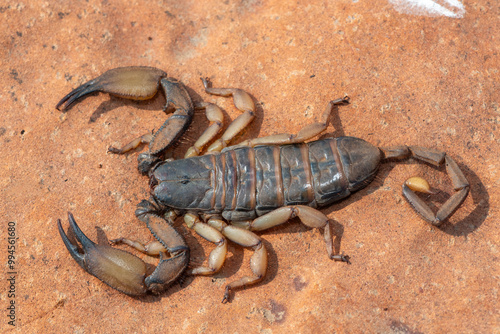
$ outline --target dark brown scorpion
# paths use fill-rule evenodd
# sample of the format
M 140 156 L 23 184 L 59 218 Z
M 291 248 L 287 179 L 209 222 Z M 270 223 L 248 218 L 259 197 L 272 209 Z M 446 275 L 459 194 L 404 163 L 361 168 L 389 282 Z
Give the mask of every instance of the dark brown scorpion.
M 155 134 L 142 136 L 120 149 L 110 147 L 109 152 L 121 154 L 137 147 L 142 143 L 149 143 L 149 151 L 138 156 L 140 173 L 149 174 L 151 199 L 138 204 L 136 216 L 145 223 L 157 241 L 147 245 L 124 238 L 113 240 L 114 244 L 125 243 L 147 254 L 160 256 L 159 263 L 152 273 L 147 272 L 146 264 L 139 258 L 125 251 L 112 248 L 106 240 L 96 244 L 84 235 L 69 212 L 70 229 L 80 244 L 69 239 L 58 220 L 59 232 L 70 254 L 81 267 L 110 286 L 129 295 L 142 295 L 148 292 L 160 293 L 181 276 L 189 266 L 190 250 L 182 236 L 172 227 L 177 215 L 183 214 L 186 225 L 202 237 L 216 245 L 209 255 L 207 265 L 189 269 L 189 275 L 209 275 L 220 271 L 226 257 L 228 240 L 254 251 L 250 261 L 251 274 L 226 285 L 223 302 L 228 302 L 231 290 L 257 283 L 265 277 L 267 268 L 267 252 L 261 239 L 256 233 L 284 223 L 297 216 L 306 226 L 322 229 L 328 255 L 332 260 L 349 262 L 349 256 L 334 253 L 331 231 L 331 220 L 316 208 L 329 205 L 368 185 L 374 178 L 382 160 L 412 158 L 438 166 L 445 164 L 455 192 L 435 214 L 414 191 L 427 192 L 430 188 L 426 181 L 418 177 L 408 179 L 403 186 L 403 194 L 419 215 L 432 224 L 438 226 L 462 204 L 469 191 L 469 183 L 453 159 L 443 152 L 412 146 L 378 148 L 359 138 L 347 137 L 331 138 L 306 142 L 325 131 L 333 106 L 348 103 L 347 97 L 331 101 L 322 115 L 321 121 L 304 127 L 296 134 L 282 134 L 247 140 L 236 146 L 226 147 L 230 141 L 253 120 L 255 108 L 252 98 L 243 90 L 232 88 L 212 88 L 206 79 L 202 79 L 206 93 L 222 96 L 233 96 L 235 107 L 244 112 L 233 121 L 222 136 L 208 147 L 207 154 L 198 156 L 222 128 L 223 114 L 216 105 L 207 102 L 194 105 L 183 84 L 167 76 L 165 72 L 151 67 L 127 67 L 113 69 L 73 90 L 58 103 L 56 109 L 66 109 L 79 98 L 98 91 L 136 100 L 151 99 L 161 87 L 166 97 L 166 108 L 175 110 Z M 184 133 L 190 124 L 195 109 L 205 109 L 210 125 L 182 160 L 162 160 L 163 153 Z

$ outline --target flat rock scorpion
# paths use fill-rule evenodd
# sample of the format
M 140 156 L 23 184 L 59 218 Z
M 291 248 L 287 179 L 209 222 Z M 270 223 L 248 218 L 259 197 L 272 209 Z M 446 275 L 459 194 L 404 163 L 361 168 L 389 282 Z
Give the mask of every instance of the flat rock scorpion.
M 138 155 L 138 171 L 149 176 L 151 199 L 139 203 L 135 214 L 149 229 L 157 241 L 147 244 L 125 238 L 111 240 L 113 244 L 124 243 L 149 255 L 159 255 L 159 263 L 151 273 L 141 259 L 125 251 L 111 247 L 107 239 L 94 243 L 80 229 L 69 212 L 70 233 L 77 239 L 67 237 L 58 219 L 58 228 L 63 241 L 75 261 L 85 270 L 113 288 L 130 295 L 143 295 L 149 291 L 156 294 L 161 293 L 187 271 L 192 275 L 212 275 L 220 270 L 226 258 L 228 240 L 254 251 L 249 264 L 252 274 L 229 283 L 225 288 L 223 302 L 229 301 L 231 291 L 260 282 L 266 274 L 268 260 L 265 245 L 256 233 L 284 223 L 295 217 L 307 226 L 322 230 L 329 259 L 350 263 L 348 256 L 334 253 L 331 231 L 332 220 L 316 208 L 327 206 L 368 185 L 374 178 L 381 162 L 388 159 L 403 159 L 412 158 L 437 166 L 445 164 L 455 192 L 435 214 L 415 192 L 430 192 L 429 184 L 420 177 L 409 178 L 403 185 L 403 195 L 421 217 L 437 227 L 458 209 L 468 194 L 469 183 L 453 159 L 443 152 L 414 146 L 376 147 L 361 139 L 352 137 L 330 138 L 308 142 L 326 129 L 329 117 L 335 106 L 349 103 L 346 97 L 329 102 L 319 122 L 305 126 L 296 134 L 282 134 L 247 140 L 237 145 L 227 147 L 231 140 L 253 120 L 255 108 L 252 98 L 244 90 L 233 88 L 212 88 L 207 79 L 202 79 L 207 94 L 232 97 L 235 105 L 242 113 L 229 126 L 220 139 L 214 140 L 223 123 L 223 113 L 215 104 L 204 102 L 194 104 L 182 83 L 168 76 L 164 71 L 150 67 L 124 67 L 113 69 L 73 90 L 58 103 L 56 108 L 63 111 L 80 98 L 94 92 L 103 92 L 134 100 L 150 99 L 162 88 L 166 97 L 165 110 L 173 109 L 173 113 L 155 133 L 141 136 L 120 149 L 112 147 L 108 149 L 110 153 L 123 154 L 145 143 L 149 144 L 148 152 Z M 195 109 L 204 109 L 210 125 L 181 160 L 162 159 L 163 155 L 189 127 Z M 190 250 L 184 239 L 172 225 L 179 214 L 183 216 L 186 226 L 216 246 L 209 255 L 207 265 L 188 269 Z

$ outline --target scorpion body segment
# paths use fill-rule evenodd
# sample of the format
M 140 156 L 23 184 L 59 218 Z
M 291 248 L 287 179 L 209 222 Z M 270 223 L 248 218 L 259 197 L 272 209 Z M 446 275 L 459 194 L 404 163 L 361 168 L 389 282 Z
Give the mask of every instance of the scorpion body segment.
M 260 236 L 255 233 L 284 223 L 295 217 L 307 226 L 322 230 L 328 256 L 332 260 L 350 263 L 347 255 L 335 254 L 332 238 L 332 220 L 316 208 L 327 206 L 368 185 L 374 178 L 381 163 L 387 160 L 413 159 L 438 166 L 445 165 L 452 182 L 455 192 L 436 213 L 415 192 L 431 192 L 428 183 L 420 177 L 409 178 L 403 186 L 403 194 L 419 216 L 437 227 L 458 209 L 468 194 L 469 183 L 455 161 L 443 152 L 414 146 L 376 147 L 361 139 L 350 137 L 329 138 L 307 142 L 326 130 L 331 112 L 339 105 L 348 104 L 348 97 L 330 101 L 318 122 L 305 126 L 296 134 L 281 134 L 247 140 L 235 146 L 227 147 L 228 143 L 253 120 L 255 111 L 253 100 L 245 91 L 235 88 L 211 88 L 207 79 L 202 79 L 205 90 L 209 94 L 232 97 L 236 108 L 242 112 L 229 126 L 219 140 L 214 140 L 222 125 L 223 113 L 216 105 L 208 102 L 193 103 L 183 84 L 167 76 L 165 72 L 151 67 L 128 67 L 111 70 L 73 90 L 58 103 L 56 107 L 65 109 L 78 99 L 93 92 L 100 91 L 123 97 L 139 100 L 153 97 L 161 86 L 166 98 L 165 110 L 174 109 L 173 113 L 154 135 L 145 134 L 121 148 L 110 147 L 109 152 L 122 155 L 144 143 L 149 143 L 148 152 L 139 154 L 139 171 L 149 176 L 151 199 L 140 202 L 136 211 L 137 218 L 144 222 L 156 240 L 148 245 L 125 238 L 111 240 L 113 244 L 123 243 L 149 255 L 159 255 L 160 260 L 153 272 L 135 255 L 110 247 L 107 238 L 100 236 L 98 244 L 93 243 L 79 228 L 71 214 L 69 220 L 73 238 L 67 235 L 58 221 L 60 235 L 70 254 L 82 268 L 112 287 L 129 295 L 142 295 L 148 292 L 161 293 L 186 272 L 192 275 L 212 275 L 221 269 L 227 254 L 228 240 L 253 251 L 250 263 L 251 275 L 245 276 L 226 285 L 223 302 L 228 302 L 232 290 L 260 282 L 265 277 L 267 269 L 267 250 Z M 164 153 L 185 131 L 189 125 L 195 109 L 204 109 L 210 125 L 181 160 L 162 160 Z M 188 268 L 190 250 L 184 239 L 173 226 L 178 214 L 182 214 L 187 227 L 216 246 L 209 254 L 207 265 Z M 199 155 L 208 146 L 206 155 Z
M 161 163 L 151 173 L 151 193 L 162 206 L 211 214 L 221 214 L 226 220 L 235 221 L 254 219 L 283 206 L 296 205 L 307 205 L 315 208 L 326 206 L 345 197 L 369 184 L 377 172 L 381 157 L 380 149 L 361 139 L 350 137 L 339 137 L 320 140 L 301 144 L 279 145 L 264 145 L 253 147 L 240 147 L 213 154 Z

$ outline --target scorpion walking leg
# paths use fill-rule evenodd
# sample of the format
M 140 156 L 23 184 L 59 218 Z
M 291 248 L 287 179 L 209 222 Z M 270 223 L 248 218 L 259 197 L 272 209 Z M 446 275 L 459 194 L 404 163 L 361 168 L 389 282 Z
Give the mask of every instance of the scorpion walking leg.
M 206 109 L 206 116 L 210 123 L 208 128 L 204 132 L 198 139 L 193 146 L 188 149 L 185 154 L 184 158 L 186 158 L 194 156 L 198 156 L 203 148 L 215 137 L 222 127 L 223 121 L 223 114 L 221 110 L 217 105 L 207 102 L 203 102 L 196 105 L 195 109 Z
M 231 225 L 227 225 L 223 220 L 212 218 L 208 220 L 207 224 L 213 227 L 222 233 L 227 238 L 233 242 L 242 246 L 253 249 L 254 253 L 250 260 L 250 268 L 253 274 L 252 276 L 245 276 L 238 280 L 229 283 L 226 287 L 222 303 L 228 302 L 230 298 L 230 294 L 231 290 L 258 283 L 265 277 L 267 270 L 268 262 L 267 255 L 267 251 L 260 237 L 250 231 Z
M 240 89 L 232 88 L 215 88 L 209 87 L 209 80 L 203 77 L 202 79 L 206 92 L 213 95 L 223 96 L 228 97 L 232 95 L 236 108 L 243 112 L 243 113 L 234 120 L 229 126 L 221 138 L 214 142 L 207 150 L 207 152 L 219 152 L 239 133 L 251 123 L 255 116 L 255 106 L 252 99 L 248 93 Z
M 202 222 L 196 214 L 187 213 L 184 217 L 185 222 L 188 227 L 193 230 L 199 235 L 208 241 L 216 244 L 216 248 L 210 253 L 208 260 L 208 265 L 205 267 L 201 266 L 191 270 L 189 274 L 196 275 L 210 275 L 219 271 L 223 267 L 227 252 L 227 244 L 226 240 L 219 230 L 218 230 L 213 227 Z
M 253 147 L 257 145 L 280 145 L 298 143 L 304 142 L 320 134 L 327 129 L 329 117 L 334 107 L 334 106 L 346 104 L 350 101 L 346 95 L 345 97 L 330 101 L 322 115 L 320 122 L 310 124 L 304 127 L 296 134 L 292 134 L 286 133 L 262 137 L 260 138 L 250 139 L 245 141 L 235 146 L 249 146 Z
M 331 234 L 332 222 L 329 218 L 320 211 L 311 207 L 302 205 L 296 205 L 292 206 L 287 206 L 279 208 L 253 220 L 254 221 L 237 222 L 233 222 L 234 225 L 253 231 L 261 231 L 284 223 L 297 216 L 305 226 L 316 228 L 324 228 L 324 238 L 326 245 L 327 252 L 331 260 L 346 262 L 349 263 L 349 256 L 341 254 L 337 255 L 334 255 L 333 242 Z
M 396 158 L 397 159 L 403 159 L 412 157 L 418 160 L 432 164 L 439 167 L 445 163 L 447 172 L 451 179 L 455 192 L 442 206 L 435 215 L 431 209 L 421 198 L 416 195 L 415 191 L 424 192 L 429 192 L 428 184 L 423 182 L 421 178 L 411 178 L 407 180 L 403 186 L 403 194 L 416 212 L 433 225 L 438 226 L 456 211 L 466 198 L 469 190 L 469 183 L 460 169 L 454 160 L 443 152 L 415 146 L 397 146 L 399 147 L 380 148 L 384 154 L 386 159 Z
M 109 147 L 108 150 L 109 153 L 119 154 L 123 154 L 132 150 L 135 149 L 141 145 L 145 144 L 149 144 L 152 140 L 153 138 L 153 134 L 151 133 L 147 133 L 133 140 L 121 148 L 120 149 L 112 147 Z

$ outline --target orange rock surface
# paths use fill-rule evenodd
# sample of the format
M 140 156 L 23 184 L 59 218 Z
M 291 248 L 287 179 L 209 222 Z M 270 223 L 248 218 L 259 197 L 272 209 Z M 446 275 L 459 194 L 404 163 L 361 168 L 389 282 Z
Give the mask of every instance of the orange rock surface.
M 136 2 L 126 1 L 45 2 L 36 0 L 28 2 L 12 2 L 0 6 L 0 70 L 2 81 L 0 120 L 0 185 L 2 272 L 7 278 L 7 223 L 16 223 L 15 298 L 8 298 L 6 282 L 0 289 L 1 329 L 29 333 L 92 333 L 96 332 L 175 333 L 457 333 L 490 333 L 500 331 L 499 297 L 500 181 L 499 36 L 498 9 L 494 1 L 464 1 L 465 12 L 462 18 L 432 17 L 400 13 L 387 1 L 281 1 L 277 0 Z M 322 211 L 338 223 L 339 249 L 351 257 L 352 265 L 329 261 L 321 234 L 295 220 L 261 234 L 269 251 L 269 275 L 259 285 L 237 292 L 232 303 L 221 304 L 225 283 L 248 272 L 251 252 L 231 244 L 225 268 L 213 277 L 190 277 L 163 295 L 132 298 L 119 293 L 83 271 L 68 254 L 55 226 L 59 217 L 67 228 L 67 210 L 72 212 L 83 230 L 95 241 L 95 226 L 100 226 L 110 238 L 130 236 L 146 241 L 153 239 L 134 213 L 136 203 L 148 196 L 148 181 L 135 170 L 138 151 L 122 156 L 106 154 L 107 147 L 125 143 L 160 126 L 166 117 L 161 110 L 165 98 L 160 95 L 148 102 L 132 102 L 99 93 L 82 100 L 65 114 L 55 109 L 57 102 L 75 87 L 109 69 L 129 65 L 156 66 L 184 82 L 195 100 L 217 102 L 225 112 L 226 124 L 238 115 L 230 100 L 206 95 L 199 77 L 209 77 L 215 86 L 241 87 L 250 93 L 257 103 L 257 119 L 239 139 L 297 130 L 319 118 L 329 100 L 348 94 L 352 104 L 340 108 L 327 132 L 331 135 L 353 135 L 380 146 L 407 144 L 442 149 L 455 159 L 471 183 L 471 193 L 462 206 L 441 229 L 422 221 L 401 196 L 401 187 L 405 179 L 418 174 L 445 192 L 431 198 L 436 208 L 454 191 L 444 171 L 413 162 L 384 164 L 373 184 L 344 201 Z M 191 262 L 201 264 L 214 246 L 194 235 L 178 222 L 178 228 L 192 248 Z M 196 113 L 192 129 L 174 154 L 178 159 L 208 124 L 203 113 Z M 9 325 L 6 308 L 13 299 L 16 307 L 16 327 Z

